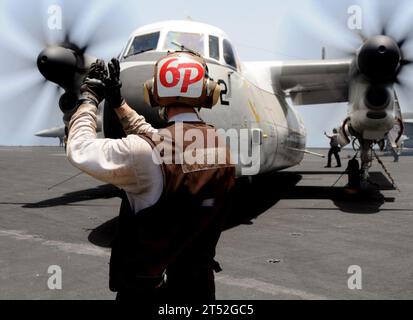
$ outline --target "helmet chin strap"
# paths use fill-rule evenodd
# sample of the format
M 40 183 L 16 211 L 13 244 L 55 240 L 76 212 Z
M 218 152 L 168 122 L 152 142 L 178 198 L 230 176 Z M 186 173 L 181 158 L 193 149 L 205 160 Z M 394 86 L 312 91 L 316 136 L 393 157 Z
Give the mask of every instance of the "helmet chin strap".
M 158 112 L 161 119 L 167 121 L 168 121 L 168 116 L 167 112 L 166 107 L 159 107 L 159 108 Z
M 161 119 L 167 121 L 169 120 L 167 109 L 167 107 L 159 107 L 159 108 L 158 112 Z M 200 113 L 201 107 L 193 107 L 192 110 L 193 110 L 200 121 L 203 121 L 201 117 L 199 111 Z
M 198 108 L 193 108 L 193 109 L 195 112 L 199 120 L 203 121 L 202 116 L 201 118 L 200 113 L 201 107 L 196 107 Z

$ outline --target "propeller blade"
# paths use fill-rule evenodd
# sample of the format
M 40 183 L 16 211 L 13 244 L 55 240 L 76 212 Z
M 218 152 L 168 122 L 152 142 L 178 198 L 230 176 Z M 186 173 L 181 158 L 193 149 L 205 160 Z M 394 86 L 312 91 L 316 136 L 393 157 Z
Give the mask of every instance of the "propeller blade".
M 400 82 L 400 83 L 408 85 L 411 84 L 413 84 L 413 64 L 406 64 L 401 70 L 399 75 L 398 78 Z
M 70 44 L 71 42 L 70 34 L 70 30 L 66 30 L 64 34 L 63 44 Z
M 23 57 L 19 55 L 15 52 L 12 47 L 2 47 L 0 43 L 0 77 L 18 72 L 25 71 L 32 69 L 36 67 L 36 65 L 32 57 L 31 59 Z M 1 37 L 0 40 L 1 42 Z
M 62 8 L 62 0 L 42 0 L 40 5 L 36 4 L 41 11 L 38 15 L 37 12 L 34 16 L 36 20 L 32 25 L 41 24 L 42 28 L 42 32 L 43 44 L 44 47 L 58 44 L 62 42 L 63 36 L 63 24 L 64 20 L 62 16 L 63 15 Z M 34 7 L 33 10 L 36 10 Z
M 83 11 L 84 17 L 79 18 L 79 25 L 77 25 L 73 33 L 73 38 L 79 46 L 82 52 L 88 51 L 90 55 L 108 59 L 119 54 L 120 51 L 127 41 L 130 35 L 136 28 L 140 20 L 136 13 L 140 12 L 138 3 L 134 1 L 126 2 L 119 2 L 112 0 L 107 1 L 93 0 L 87 9 Z M 111 24 L 107 21 L 116 21 L 116 28 Z M 88 14 L 90 11 L 95 12 L 92 19 Z
M 25 111 L 26 115 L 23 119 L 18 125 L 18 131 L 16 135 L 16 139 L 33 143 L 37 141 L 42 141 L 35 137 L 34 134 L 48 126 L 48 124 L 52 118 L 56 118 L 59 119 L 58 115 L 59 113 L 57 105 L 56 107 L 57 97 L 57 92 L 54 87 L 54 86 L 50 84 L 46 84 L 38 93 L 38 97 L 30 107 L 30 109 Z
M 17 55 L 23 58 L 35 61 L 35 57 L 42 48 L 41 42 L 37 41 L 27 32 L 23 28 L 21 24 L 16 22 L 21 20 L 17 19 L 11 16 L 7 8 L 1 8 L 0 13 L 0 47 L 5 47 L 12 51 Z
M 397 43 L 400 49 L 403 49 L 403 47 L 407 40 L 407 38 L 402 38 L 404 39 L 399 40 Z
M 24 145 L 43 144 L 44 140 L 33 136 L 35 132 L 51 126 L 51 123 L 56 124 L 61 123 L 61 113 L 57 107 L 56 92 L 52 84 L 41 82 L 37 87 L 33 87 L 20 93 L 18 101 L 12 97 L 5 103 L 1 102 L 3 106 L 0 110 L 0 116 L 2 120 L 2 125 L 0 128 L 0 144 L 11 145 Z
M 74 40 L 73 34 L 79 21 L 79 16 L 81 13 L 85 8 L 85 1 L 79 0 L 73 0 L 69 1 L 64 1 L 62 5 L 64 26 L 63 26 L 66 34 L 71 38 L 69 39 Z M 94 14 L 89 12 L 90 16 Z
M 9 101 L 17 96 L 30 90 L 34 90 L 36 91 L 40 89 L 45 85 L 45 81 L 36 69 L 32 68 L 32 69 L 22 71 L 9 74 L 5 76 L 0 77 L 0 101 Z
M 377 35 L 381 34 L 383 28 L 381 23 L 381 19 L 378 4 L 376 1 L 365 0 L 361 0 L 359 4 L 362 10 L 362 13 L 367 13 L 362 15 L 362 30 L 364 35 L 368 38 Z
M 89 1 L 87 6 L 83 9 L 81 14 L 78 19 L 78 22 L 75 26 L 73 30 L 73 38 L 76 39 L 77 44 L 81 47 L 85 47 L 93 40 L 93 36 L 97 31 L 99 26 L 102 26 L 106 17 L 112 12 L 114 12 L 119 9 L 116 7 L 117 1 L 113 0 L 102 1 L 98 1 Z M 91 15 L 91 11 L 93 14 Z M 98 32 L 102 31 L 100 30 Z
M 386 26 L 382 26 L 380 33 L 380 35 L 387 35 L 388 34 L 387 31 Z
M 390 2 L 389 3 L 393 5 L 388 11 L 391 15 L 390 19 L 391 23 L 388 23 L 387 28 L 387 34 L 397 40 L 402 41 L 398 39 L 407 39 L 409 34 L 412 27 L 412 20 L 411 18 L 413 14 L 413 8 L 410 1 L 398 1 L 396 6 Z
M 301 3 L 303 7 L 298 13 L 294 22 L 302 26 L 303 29 L 309 32 L 317 39 L 323 39 L 323 45 L 328 45 L 328 46 L 350 54 L 354 54 L 356 50 L 361 44 L 359 36 L 348 28 L 345 21 L 338 21 L 330 15 L 326 14 L 325 10 L 321 7 L 319 2 L 306 2 Z
M 357 34 L 362 41 L 363 43 L 367 41 L 368 39 L 369 38 L 365 35 L 364 34 L 360 29 L 357 33 Z

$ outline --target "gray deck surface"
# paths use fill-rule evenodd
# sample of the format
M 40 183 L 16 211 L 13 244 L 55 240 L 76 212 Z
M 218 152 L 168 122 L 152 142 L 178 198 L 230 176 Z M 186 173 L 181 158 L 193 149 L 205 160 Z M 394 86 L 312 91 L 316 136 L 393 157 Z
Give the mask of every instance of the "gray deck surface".
M 383 157 L 384 162 L 396 180 L 401 192 L 393 189 L 377 164 L 372 167 L 372 180 L 380 185 L 380 190 L 372 188 L 356 196 L 348 195 L 343 188 L 347 181 L 345 175 L 332 187 L 342 172 L 336 168 L 324 169 L 325 160 L 307 155 L 300 166 L 278 173 L 255 178 L 250 185 L 242 182 L 231 222 L 231 228 L 224 232 L 217 250 L 217 258 L 224 270 L 216 275 L 217 299 L 413 299 L 413 156 L 402 156 L 399 163 L 393 163 L 391 157 Z M 62 149 L 57 147 L 0 147 L 0 299 L 113 299 L 115 295 L 108 290 L 108 264 L 110 252 L 109 245 L 120 202 L 116 189 L 82 174 L 49 190 L 48 188 L 75 175 L 78 171 L 69 164 Z M 47 287 L 48 267 L 56 264 L 62 268 L 62 290 L 51 290 Z M 362 290 L 348 289 L 348 268 L 352 265 L 359 265 L 362 271 Z M 342 157 L 346 158 L 348 151 L 342 151 Z

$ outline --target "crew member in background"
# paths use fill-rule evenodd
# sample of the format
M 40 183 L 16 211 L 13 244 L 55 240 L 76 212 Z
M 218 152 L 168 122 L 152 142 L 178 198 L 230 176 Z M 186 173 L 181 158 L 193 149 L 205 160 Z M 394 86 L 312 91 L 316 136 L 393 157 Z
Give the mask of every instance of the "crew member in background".
M 337 129 L 333 129 L 333 131 L 332 135 L 328 135 L 325 131 L 324 134 L 325 136 L 330 139 L 330 148 L 328 154 L 328 162 L 326 166 L 324 167 L 328 168 L 332 167 L 331 166 L 332 155 L 334 155 L 337 163 L 336 167 L 341 167 L 341 162 L 340 158 L 339 153 L 341 149 L 338 142 L 338 133 Z
M 214 260 L 216 247 L 226 217 L 228 201 L 234 184 L 235 168 L 231 163 L 229 147 L 220 145 L 220 139 L 214 139 L 212 145 L 200 147 L 201 154 L 225 152 L 225 163 L 188 162 L 182 156 L 193 141 L 177 141 L 190 130 L 196 130 L 205 140 L 208 130 L 217 131 L 200 119 L 194 108 L 205 107 L 210 108 L 217 102 L 220 91 L 219 85 L 208 77 L 206 62 L 201 56 L 187 52 L 175 52 L 160 59 L 155 65 L 154 78 L 145 84 L 145 100 L 153 106 L 161 106 L 162 113 L 170 121 L 165 129 L 157 131 L 129 106 L 121 96 L 121 87 L 119 62 L 114 58 L 109 64 L 109 73 L 103 61 L 98 60 L 92 65 L 82 86 L 78 110 L 72 117 L 69 128 L 67 155 L 71 163 L 79 169 L 100 180 L 117 186 L 124 191 L 119 216 L 119 229 L 112 246 L 109 276 L 109 288 L 117 293 L 118 300 L 157 300 L 202 301 L 215 299 L 214 271 L 220 271 L 220 265 Z M 118 116 L 127 136 L 121 139 L 96 139 L 96 120 L 97 108 L 104 98 Z M 162 161 L 162 154 L 171 148 L 173 163 Z M 163 142 L 162 151 L 158 149 Z
M 385 150 L 390 152 L 392 155 L 395 163 L 399 161 L 399 154 L 397 150 L 397 145 L 393 145 L 392 141 L 389 134 L 388 133 L 385 139 Z

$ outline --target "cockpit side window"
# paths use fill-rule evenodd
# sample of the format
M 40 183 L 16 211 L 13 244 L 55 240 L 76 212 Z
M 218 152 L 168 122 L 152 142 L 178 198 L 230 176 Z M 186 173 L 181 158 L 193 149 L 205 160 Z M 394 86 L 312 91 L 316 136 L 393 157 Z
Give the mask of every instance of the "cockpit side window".
M 223 49 L 224 61 L 229 65 L 235 68 L 237 68 L 237 65 L 233 49 L 230 42 L 226 39 L 224 39 L 223 42 Z
M 209 56 L 214 59 L 219 60 L 219 38 L 215 36 L 210 35 L 209 38 Z
M 136 36 L 132 42 L 132 43 L 128 51 L 125 55 L 126 56 L 142 53 L 147 51 L 154 50 L 157 48 L 158 41 L 160 36 L 160 32 L 155 32 L 153 33 L 152 33 Z
M 169 31 L 167 35 L 165 40 L 164 49 L 169 50 L 179 50 L 181 45 L 202 55 L 204 55 L 204 34 Z

